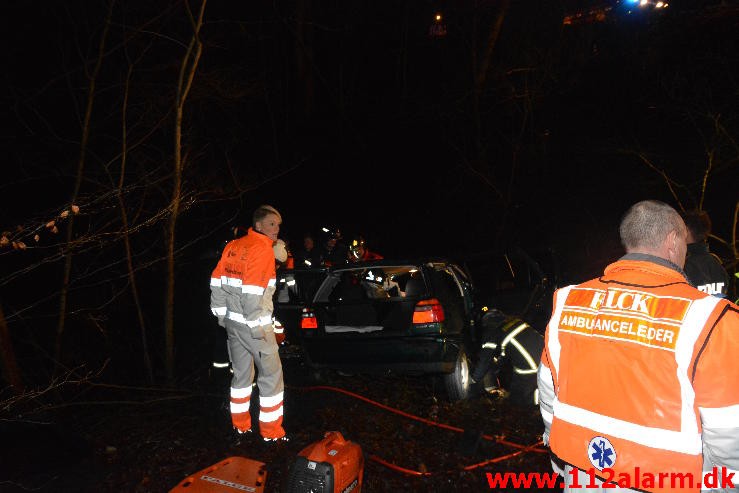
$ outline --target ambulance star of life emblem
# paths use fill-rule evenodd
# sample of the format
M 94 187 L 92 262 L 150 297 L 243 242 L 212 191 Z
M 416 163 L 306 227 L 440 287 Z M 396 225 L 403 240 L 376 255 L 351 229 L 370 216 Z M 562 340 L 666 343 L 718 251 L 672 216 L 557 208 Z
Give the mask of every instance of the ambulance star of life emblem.
M 606 467 L 611 467 L 615 464 L 617 456 L 615 449 L 607 438 L 600 436 L 596 436 L 590 440 L 587 450 L 588 457 L 592 465 L 597 469 L 601 471 Z

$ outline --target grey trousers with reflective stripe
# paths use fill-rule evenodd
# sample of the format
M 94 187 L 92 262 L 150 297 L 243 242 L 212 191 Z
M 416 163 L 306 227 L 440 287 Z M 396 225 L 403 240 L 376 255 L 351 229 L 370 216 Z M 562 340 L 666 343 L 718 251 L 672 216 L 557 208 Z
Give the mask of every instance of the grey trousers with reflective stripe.
M 283 391 L 284 386 L 283 381 L 282 367 L 272 326 L 264 326 L 265 339 L 254 339 L 248 326 L 231 320 L 225 320 L 230 355 L 233 371 L 232 388 L 246 388 L 253 384 L 254 376 L 254 365 L 257 369 L 257 384 L 260 396 L 272 396 Z

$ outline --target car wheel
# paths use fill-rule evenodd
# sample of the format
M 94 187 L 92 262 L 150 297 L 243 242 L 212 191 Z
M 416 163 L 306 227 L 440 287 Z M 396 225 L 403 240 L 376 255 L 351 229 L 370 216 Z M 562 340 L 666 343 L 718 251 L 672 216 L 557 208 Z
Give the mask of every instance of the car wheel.
M 443 377 L 448 396 L 451 401 L 456 401 L 468 398 L 471 394 L 472 383 L 470 378 L 471 372 L 471 363 L 463 346 L 461 346 L 458 352 L 453 371 Z

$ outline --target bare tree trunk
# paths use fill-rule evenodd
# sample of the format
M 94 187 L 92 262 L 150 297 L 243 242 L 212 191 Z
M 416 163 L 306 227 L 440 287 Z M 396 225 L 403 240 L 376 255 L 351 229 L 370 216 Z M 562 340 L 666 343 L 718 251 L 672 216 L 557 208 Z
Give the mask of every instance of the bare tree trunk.
M 140 300 L 135 273 L 134 272 L 132 251 L 129 232 L 129 223 L 128 216 L 123 196 L 123 190 L 127 159 L 127 106 L 133 65 L 129 64 L 124 91 L 124 97 L 122 105 L 122 145 L 120 175 L 118 186 L 118 199 L 122 222 L 124 244 L 126 255 L 128 274 L 129 280 L 138 318 L 141 335 L 143 355 L 149 383 L 153 384 L 154 380 L 150 356 L 148 346 L 146 325 Z
M 111 0 L 105 23 L 98 47 L 98 56 L 93 72 L 88 77 L 89 83 L 85 115 L 83 120 L 80 150 L 75 183 L 69 206 L 75 206 L 81 186 L 83 176 L 90 129 L 90 122 L 94 103 L 96 82 L 104 57 L 104 49 L 112 17 L 115 0 Z M 73 248 L 74 214 L 70 213 L 68 217 L 65 250 L 65 258 L 56 335 L 54 356 L 57 365 L 61 365 L 62 357 L 62 341 L 65 329 L 69 287 L 72 269 Z
M 10 385 L 12 393 L 21 394 L 24 390 L 24 385 L 20 370 L 17 363 L 10 334 L 3 310 L 0 304 L 0 353 L 2 356 L 2 373 L 5 379 Z
M 189 9 L 189 4 L 185 3 L 193 25 L 193 35 L 182 61 L 178 80 L 175 109 L 174 162 L 174 180 L 167 234 L 167 274 L 165 308 L 165 356 L 166 376 L 168 383 L 172 383 L 174 379 L 174 311 L 175 267 L 174 262 L 176 225 L 182 199 L 182 181 L 184 162 L 182 155 L 182 122 L 184 105 L 191 87 L 202 52 L 202 44 L 199 38 L 199 32 L 202 25 L 204 12 L 207 0 L 202 0 L 197 20 L 193 19 Z
M 485 85 L 491 61 L 502 27 L 503 23 L 509 7 L 509 0 L 503 0 L 500 5 L 498 14 L 491 26 L 484 54 L 478 66 L 478 61 L 476 53 L 472 53 L 474 58 L 473 62 L 475 68 L 473 93 L 474 97 L 473 102 L 473 111 L 476 129 L 476 142 L 478 154 L 482 148 L 482 124 L 480 116 L 480 101 Z

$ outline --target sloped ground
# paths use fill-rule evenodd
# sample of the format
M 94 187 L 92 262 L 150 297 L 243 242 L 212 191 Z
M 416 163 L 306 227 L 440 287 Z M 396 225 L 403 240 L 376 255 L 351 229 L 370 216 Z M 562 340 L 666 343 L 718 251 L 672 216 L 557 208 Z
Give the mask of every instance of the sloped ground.
M 549 472 L 548 455 L 530 452 L 464 472 L 463 467 L 515 452 L 515 448 L 483 439 L 475 450 L 462 451 L 464 434 L 418 422 L 343 393 L 317 388 L 299 357 L 283 360 L 286 381 L 285 426 L 293 441 L 287 444 L 263 444 L 259 439 L 248 439 L 238 447 L 231 446 L 229 438 L 230 425 L 226 406 L 228 379 L 225 375 L 194 376 L 191 391 L 107 388 L 83 389 L 64 406 L 37 411 L 23 419 L 57 426 L 28 425 L 28 429 L 2 444 L 0 491 L 167 492 L 191 474 L 231 456 L 242 456 L 267 463 L 266 492 L 278 492 L 285 486 L 288 469 L 301 449 L 321 438 L 326 431 L 337 430 L 361 446 L 366 460 L 362 492 L 426 491 L 490 491 L 485 473 L 498 471 Z M 441 383 L 434 378 L 366 375 L 343 376 L 330 372 L 319 385 L 336 386 L 410 414 L 468 430 L 470 437 L 479 432 L 524 445 L 532 445 L 540 439 L 541 421 L 536 409 L 519 409 L 502 399 L 485 396 L 451 405 L 446 399 Z M 407 475 L 370 459 L 375 456 L 406 469 L 435 473 L 424 477 Z

